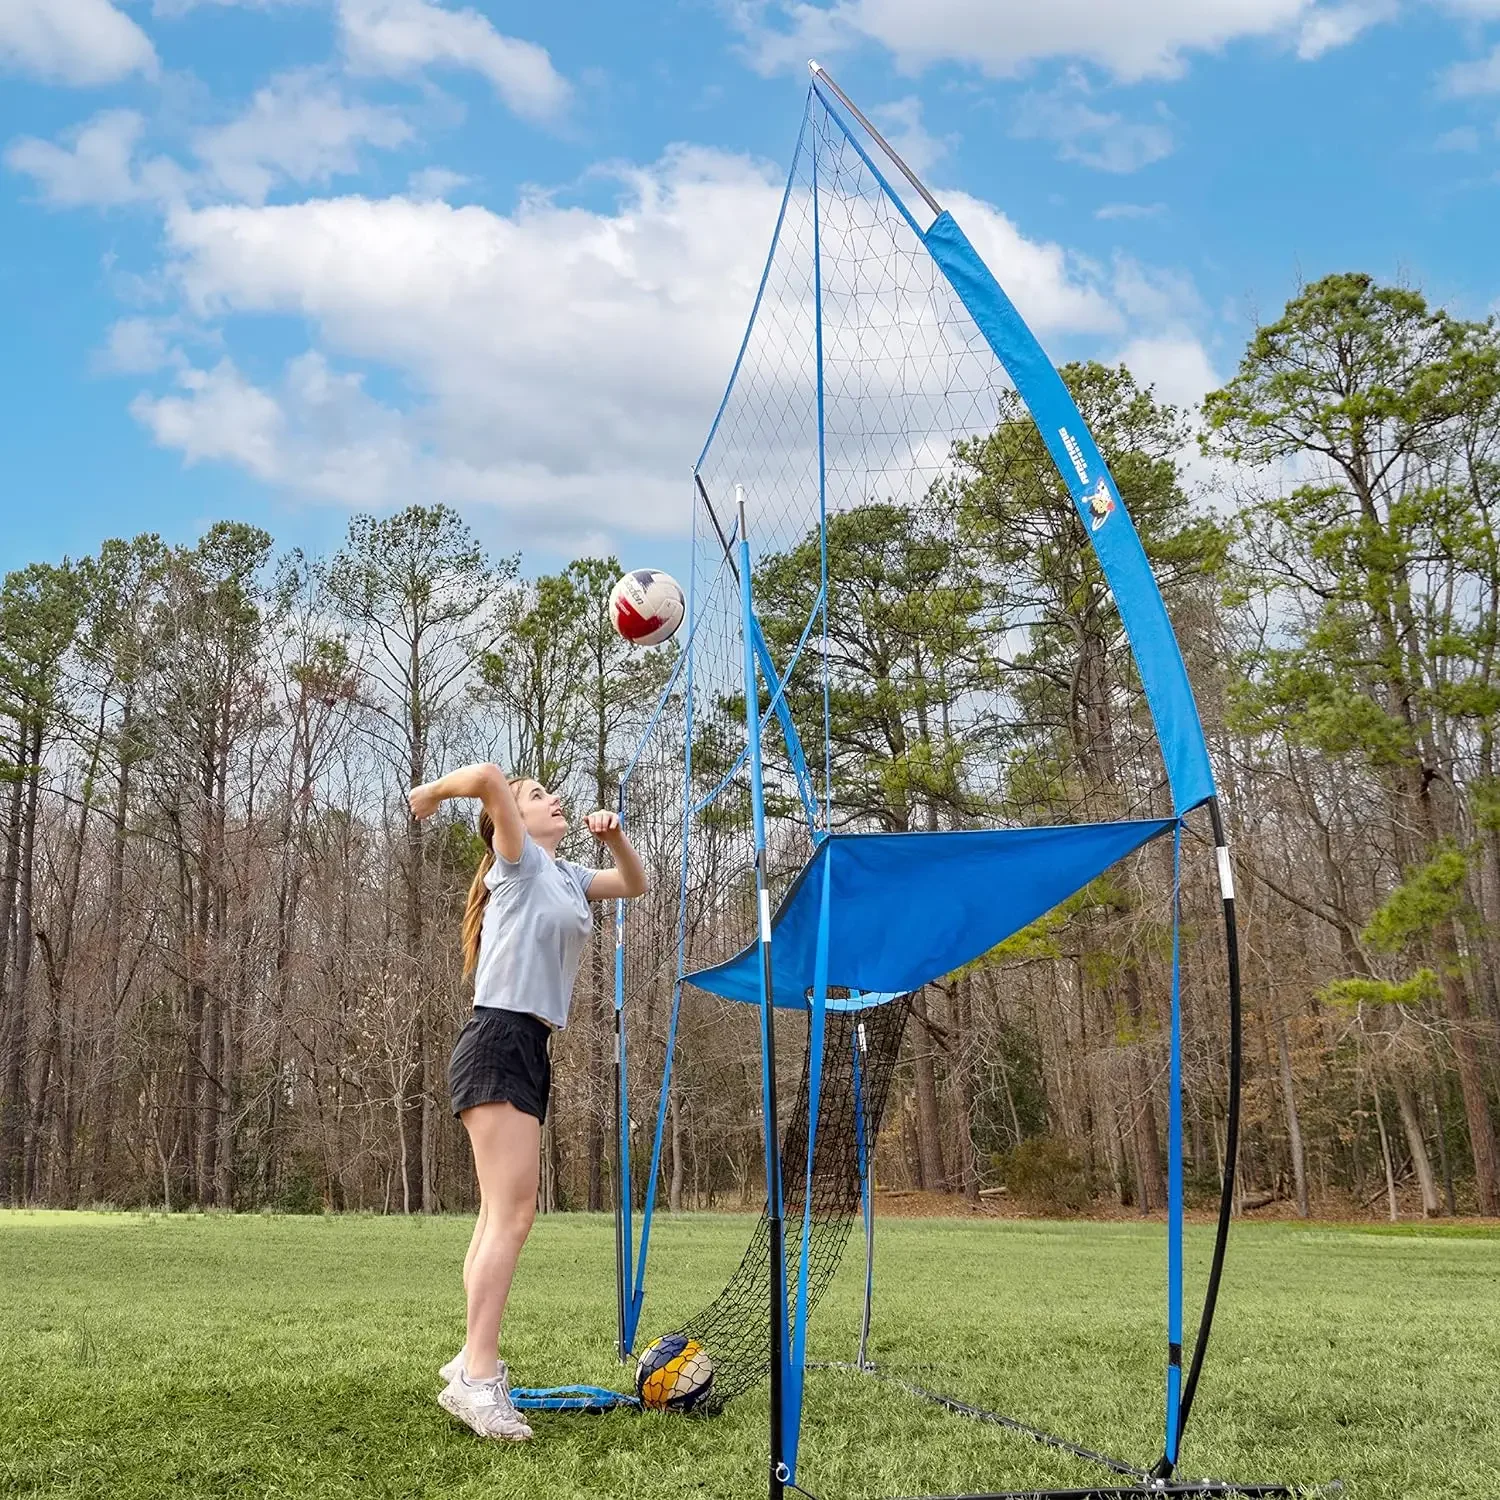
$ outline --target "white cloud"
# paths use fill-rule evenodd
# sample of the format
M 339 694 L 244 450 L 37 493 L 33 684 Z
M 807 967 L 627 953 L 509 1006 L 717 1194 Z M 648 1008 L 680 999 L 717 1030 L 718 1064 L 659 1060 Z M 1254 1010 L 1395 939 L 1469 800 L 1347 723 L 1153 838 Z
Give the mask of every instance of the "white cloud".
M 1453 97 L 1465 97 L 1490 94 L 1500 92 L 1500 45 L 1497 45 L 1486 57 L 1453 65 L 1442 74 L 1441 81 L 1444 92 Z
M 180 451 L 189 465 L 210 461 L 234 463 L 267 483 L 350 505 L 375 505 L 428 489 L 435 481 L 437 467 L 424 453 L 407 417 L 368 397 L 360 374 L 336 373 L 322 354 L 312 350 L 288 362 L 275 389 L 257 386 L 228 358 L 205 370 L 178 360 L 177 394 L 154 397 L 143 393 L 132 402 L 131 410 L 160 446 Z
M 1143 204 L 1128 202 L 1116 202 L 1103 205 L 1095 211 L 1094 217 L 1100 221 L 1143 219 L 1161 216 L 1166 210 L 1166 204 L 1162 202 Z
M 1114 333 L 1124 326 L 1120 311 L 1094 267 L 1072 255 L 1058 244 L 1028 240 L 1014 223 L 992 205 L 963 193 L 950 190 L 938 193 L 940 201 L 962 225 L 964 232 L 1031 326 L 1041 335 Z
M 159 156 L 137 165 L 134 156 L 145 127 L 143 118 L 133 110 L 104 111 L 63 136 L 64 145 L 29 137 L 18 138 L 5 152 L 6 166 L 33 179 L 48 204 L 55 207 L 108 207 L 140 202 L 169 200 L 183 193 L 188 178 L 176 164 Z
M 152 76 L 158 68 L 156 53 L 144 30 L 108 0 L 4 0 L 0 5 L 0 68 L 26 72 L 47 80 L 82 86 L 110 83 L 139 71 Z
M 1225 383 L 1204 345 L 1191 328 L 1182 323 L 1132 338 L 1105 360 L 1110 364 L 1124 364 L 1142 388 L 1152 387 L 1157 399 L 1190 414 L 1198 409 L 1205 395 Z M 1204 455 L 1193 440 L 1175 455 L 1179 472 L 1190 488 L 1202 496 L 1222 490 L 1234 468 L 1221 457 Z
M 59 143 L 21 137 L 6 150 L 5 163 L 13 170 L 32 177 L 50 206 L 65 207 L 163 203 L 190 196 L 229 197 L 260 203 L 280 182 L 326 183 L 336 176 L 358 171 L 360 146 L 396 147 L 412 139 L 412 129 L 395 110 L 348 100 L 316 69 L 280 75 L 259 91 L 243 114 L 224 126 L 198 132 L 191 143 L 202 169 L 194 174 L 167 157 L 137 158 L 146 123 L 137 111 L 107 110 L 64 135 Z
M 320 0 L 153 0 L 153 14 L 162 17 L 177 18 L 199 8 L 240 8 L 266 11 L 320 3 Z
M 180 450 L 189 464 L 209 459 L 234 461 L 259 479 L 276 482 L 284 478 L 282 440 L 286 417 L 275 400 L 245 380 L 231 362 L 225 359 L 211 370 L 185 369 L 177 377 L 186 395 L 152 399 L 142 394 L 131 404 L 132 413 L 150 429 L 158 444 Z
M 1435 140 L 1434 145 L 1436 150 L 1470 153 L 1477 151 L 1480 143 L 1479 131 L 1474 126 L 1462 126 L 1444 133 Z
M 1129 122 L 1120 113 L 1099 111 L 1086 102 L 1092 91 L 1080 70 L 1072 69 L 1055 88 L 1045 93 L 1029 92 L 1020 99 L 1012 134 L 1021 139 L 1044 139 L 1056 143 L 1060 157 L 1101 170 L 1125 175 L 1170 154 L 1174 144 L 1171 130 L 1163 121 Z
M 1159 399 L 1184 409 L 1194 409 L 1207 393 L 1221 385 L 1222 380 L 1202 342 L 1186 328 L 1131 339 L 1119 349 L 1112 362 L 1126 364 L 1142 386 L 1154 386 Z
M 945 156 L 957 137 L 950 135 L 935 138 L 923 124 L 921 100 L 913 94 L 871 110 L 872 117 L 882 134 L 897 153 L 919 177 Z
M 501 507 L 518 533 L 679 529 L 683 465 L 698 449 L 739 343 L 780 199 L 780 171 L 702 148 L 680 149 L 648 168 L 620 168 L 621 199 L 612 211 L 587 210 L 536 197 L 509 215 L 404 196 L 376 201 L 350 196 L 277 207 L 176 205 L 166 220 L 172 279 L 195 323 L 269 316 L 303 319 L 314 350 L 269 384 L 251 382 L 233 363 L 186 371 L 177 390 L 142 397 L 133 409 L 157 440 L 192 459 L 234 462 L 278 485 L 355 505 L 391 504 L 412 493 Z M 1055 245 L 1029 240 L 993 206 L 947 192 L 945 200 L 1039 335 L 1126 339 L 1136 324 L 1124 304 L 1145 309 L 1154 283 L 1147 273 L 1101 272 Z M 400 411 L 373 396 L 358 372 L 369 366 L 393 372 L 415 400 Z
M 567 103 L 571 92 L 567 81 L 556 71 L 545 48 L 499 33 L 487 18 L 474 9 L 450 10 L 426 0 L 337 0 L 343 43 L 350 65 L 358 71 L 400 77 L 437 64 L 476 71 L 488 79 L 504 102 L 519 115 L 543 120 L 557 115 Z
M 142 317 L 131 317 L 117 321 L 110 329 L 105 346 L 94 359 L 95 368 L 102 373 L 143 375 L 157 372 L 176 362 L 179 357 L 175 354 L 168 334 L 176 331 L 169 323 Z
M 888 48 L 901 68 L 913 72 L 940 61 L 970 64 L 994 75 L 1011 76 L 1040 59 L 1071 58 L 1093 62 L 1123 80 L 1176 76 L 1183 71 L 1188 52 L 1216 51 L 1241 38 L 1321 37 L 1330 46 L 1341 30 L 1353 35 L 1350 12 L 1386 9 L 1382 0 L 1322 7 L 1313 0 L 1155 0 L 1134 5 L 1113 0 L 930 0 L 918 5 L 908 0 L 742 0 L 737 10 L 757 64 L 768 71 L 871 41 Z M 1320 21 L 1326 10 L 1343 19 Z
M 1351 2 L 1324 7 L 1311 11 L 1302 22 L 1297 39 L 1297 56 L 1303 60 L 1315 60 L 1328 52 L 1349 44 L 1370 28 L 1393 18 L 1398 10 L 1396 0 L 1351 0 Z
M 336 86 L 317 70 L 298 70 L 280 75 L 256 93 L 248 109 L 230 124 L 198 134 L 193 144 L 210 183 L 230 195 L 260 203 L 280 181 L 327 184 L 335 175 L 357 172 L 361 145 L 392 148 L 411 140 L 411 128 L 394 109 L 347 101 Z
M 1145 266 L 1127 255 L 1117 255 L 1114 262 L 1111 288 L 1114 300 L 1132 322 L 1160 326 L 1179 324 L 1186 320 L 1200 320 L 1207 315 L 1192 279 L 1179 272 Z
M 472 180 L 469 176 L 442 167 L 428 167 L 412 173 L 408 181 L 408 194 L 415 198 L 426 200 L 447 198 L 458 190 L 470 184 Z

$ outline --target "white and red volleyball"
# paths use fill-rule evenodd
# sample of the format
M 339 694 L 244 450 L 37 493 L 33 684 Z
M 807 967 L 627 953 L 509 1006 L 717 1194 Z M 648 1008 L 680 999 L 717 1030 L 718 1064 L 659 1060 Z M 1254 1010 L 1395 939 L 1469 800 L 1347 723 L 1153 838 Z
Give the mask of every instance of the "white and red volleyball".
M 633 644 L 651 646 L 668 640 L 679 628 L 684 618 L 686 607 L 683 591 L 675 579 L 664 571 L 653 569 L 639 569 L 625 574 L 617 581 L 610 595 L 611 617 L 618 633 Z

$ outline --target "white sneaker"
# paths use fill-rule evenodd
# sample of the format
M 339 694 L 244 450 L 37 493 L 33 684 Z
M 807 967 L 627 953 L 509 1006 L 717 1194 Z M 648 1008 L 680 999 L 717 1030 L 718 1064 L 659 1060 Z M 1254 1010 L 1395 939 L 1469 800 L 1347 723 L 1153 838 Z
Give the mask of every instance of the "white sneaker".
M 446 1385 L 463 1373 L 465 1366 L 466 1346 L 460 1348 L 457 1354 L 438 1370 L 439 1377 Z
M 512 1441 L 525 1441 L 532 1437 L 532 1429 L 522 1419 L 510 1397 L 506 1364 L 501 1360 L 496 1375 L 488 1380 L 472 1382 L 461 1372 L 439 1393 L 438 1402 L 449 1413 L 463 1422 L 481 1437 Z

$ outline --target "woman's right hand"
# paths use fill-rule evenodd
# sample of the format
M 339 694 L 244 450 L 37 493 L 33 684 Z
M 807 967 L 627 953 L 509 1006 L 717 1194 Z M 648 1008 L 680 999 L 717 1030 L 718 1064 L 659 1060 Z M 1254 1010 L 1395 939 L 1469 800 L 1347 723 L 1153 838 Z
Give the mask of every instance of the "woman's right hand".
M 438 809 L 443 800 L 430 783 L 412 788 L 407 796 L 413 818 L 420 821 L 432 816 Z

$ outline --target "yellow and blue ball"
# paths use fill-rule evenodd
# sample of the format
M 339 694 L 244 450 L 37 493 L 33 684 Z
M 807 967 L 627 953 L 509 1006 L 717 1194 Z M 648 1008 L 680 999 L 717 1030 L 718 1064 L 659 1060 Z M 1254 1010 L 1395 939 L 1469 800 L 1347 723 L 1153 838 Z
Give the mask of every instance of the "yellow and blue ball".
M 657 1410 L 691 1411 L 705 1400 L 712 1386 L 714 1371 L 711 1359 L 701 1344 L 682 1333 L 664 1335 L 643 1351 L 639 1358 L 636 1375 L 636 1392 L 645 1408 Z

